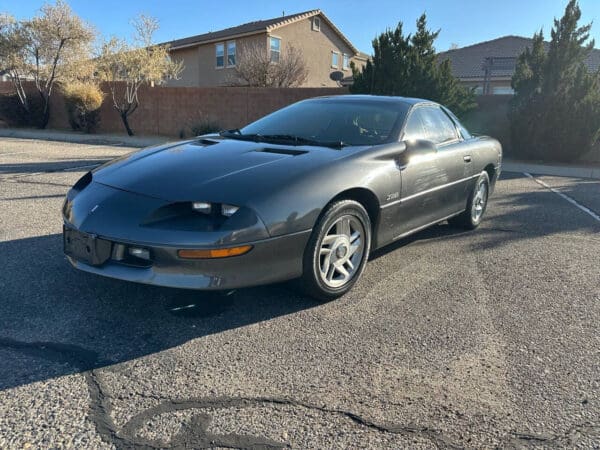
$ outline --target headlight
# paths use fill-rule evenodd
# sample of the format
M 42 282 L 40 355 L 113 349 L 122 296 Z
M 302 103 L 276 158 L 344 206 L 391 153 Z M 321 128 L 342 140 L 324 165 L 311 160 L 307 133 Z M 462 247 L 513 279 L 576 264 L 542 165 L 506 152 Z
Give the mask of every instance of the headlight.
M 221 207 L 221 212 L 223 216 L 230 217 L 234 214 L 239 210 L 239 207 L 234 205 L 226 204 L 222 204 Z
M 198 212 L 201 212 L 206 214 L 210 214 L 211 212 L 212 207 L 211 203 L 207 202 L 193 202 L 192 205 L 192 209 Z
M 216 208 L 214 209 L 215 213 L 220 214 L 225 217 L 230 217 L 236 213 L 239 209 L 239 207 L 235 205 L 227 204 L 215 204 Z M 213 213 L 213 203 L 201 201 L 192 202 L 192 209 L 197 212 L 205 214 L 209 214 Z

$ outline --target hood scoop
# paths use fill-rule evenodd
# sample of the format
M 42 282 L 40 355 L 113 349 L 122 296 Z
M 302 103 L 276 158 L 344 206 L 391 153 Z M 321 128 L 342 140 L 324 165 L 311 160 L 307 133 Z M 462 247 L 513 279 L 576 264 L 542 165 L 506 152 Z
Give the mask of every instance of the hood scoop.
M 271 148 L 268 147 L 264 148 L 255 150 L 256 152 L 278 154 L 292 156 L 296 156 L 308 153 L 308 151 L 304 150 L 300 150 L 288 148 Z
M 194 142 L 197 144 L 203 145 L 204 146 L 208 146 L 217 144 L 221 141 L 219 140 L 215 140 L 204 138 Z

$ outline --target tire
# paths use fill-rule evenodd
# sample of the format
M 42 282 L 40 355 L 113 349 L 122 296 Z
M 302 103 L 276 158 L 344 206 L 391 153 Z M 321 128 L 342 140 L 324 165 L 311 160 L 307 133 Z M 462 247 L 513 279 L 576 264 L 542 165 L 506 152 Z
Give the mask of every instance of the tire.
M 482 172 L 469 195 L 466 209 L 460 214 L 449 219 L 448 221 L 450 225 L 470 230 L 476 229 L 480 224 L 486 210 L 489 196 L 490 186 L 490 180 L 486 171 Z
M 330 204 L 321 215 L 314 228 L 304 253 L 303 264 L 303 274 L 300 280 L 303 290 L 310 296 L 321 301 L 330 301 L 343 295 L 350 290 L 361 275 L 368 260 L 371 242 L 371 223 L 367 212 L 361 204 L 352 200 L 341 200 Z

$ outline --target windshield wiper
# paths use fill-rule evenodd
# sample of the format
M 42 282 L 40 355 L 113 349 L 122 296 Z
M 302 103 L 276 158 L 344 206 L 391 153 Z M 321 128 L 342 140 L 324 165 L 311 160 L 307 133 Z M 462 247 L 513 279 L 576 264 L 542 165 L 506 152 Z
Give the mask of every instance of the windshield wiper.
M 283 134 L 277 134 L 275 135 L 262 135 L 260 136 L 266 140 L 293 142 L 293 145 L 300 145 L 319 146 L 335 148 L 340 148 L 344 147 L 348 145 L 342 141 L 321 141 L 302 137 L 293 135 Z
M 239 129 L 234 129 L 221 132 L 220 135 L 224 137 L 241 140 L 257 142 L 280 142 L 291 143 L 296 146 L 300 145 L 319 146 L 334 148 L 342 148 L 348 145 L 342 141 L 321 141 L 288 134 L 274 134 L 264 135 L 256 133 L 254 134 L 242 134 Z
M 240 130 L 235 129 L 233 130 L 229 130 L 220 132 L 219 134 L 224 137 L 236 139 L 241 140 L 245 140 L 257 142 L 261 142 L 264 141 L 263 136 L 259 134 L 242 134 Z

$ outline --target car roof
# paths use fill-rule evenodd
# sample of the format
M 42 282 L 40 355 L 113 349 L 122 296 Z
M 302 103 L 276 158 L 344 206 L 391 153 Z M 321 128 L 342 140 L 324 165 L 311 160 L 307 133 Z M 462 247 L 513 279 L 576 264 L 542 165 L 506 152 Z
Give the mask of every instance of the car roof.
M 402 103 L 410 105 L 425 104 L 437 104 L 436 102 L 429 100 L 417 98 L 397 96 L 361 95 L 332 95 L 328 96 L 323 96 L 310 99 L 306 101 L 315 100 L 349 101 L 363 100 L 374 101 L 384 103 Z

